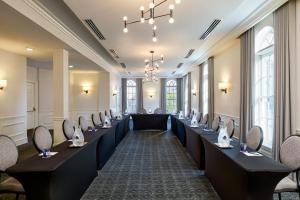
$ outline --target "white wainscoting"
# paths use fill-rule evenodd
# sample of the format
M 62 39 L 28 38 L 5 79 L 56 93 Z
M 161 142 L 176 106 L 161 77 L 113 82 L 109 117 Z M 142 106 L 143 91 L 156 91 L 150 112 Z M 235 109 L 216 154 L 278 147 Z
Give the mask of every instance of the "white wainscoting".
M 91 115 L 94 113 L 99 113 L 99 111 L 95 110 L 92 111 L 72 111 L 71 110 L 70 115 L 69 115 L 72 120 L 74 125 L 77 126 L 78 126 L 78 120 L 80 116 L 83 116 L 87 121 L 89 126 L 93 126 Z M 104 114 L 104 111 L 103 112 Z
M 299 135 L 300 135 L 300 130 L 296 130 L 296 134 Z
M 234 121 L 235 127 L 234 136 L 235 138 L 239 138 L 240 132 L 240 118 L 228 115 L 227 115 L 220 113 L 214 113 L 214 116 L 220 116 L 221 118 L 221 122 L 223 125 L 227 123 L 230 119 L 233 119 Z
M 214 113 L 215 116 L 219 116 L 221 117 L 221 121 L 226 124 L 230 119 L 233 119 L 235 124 L 235 127 L 238 128 L 239 128 L 240 124 L 240 119 L 237 117 L 227 115 L 219 113 Z
M 0 134 L 6 135 L 12 138 L 18 146 L 19 145 L 24 144 L 28 142 L 27 134 L 26 121 L 26 116 L 24 115 L 20 115 L 22 116 L 17 116 L 1 117 L 0 120 Z
M 48 128 L 49 129 L 53 129 L 53 111 L 49 111 L 48 109 L 48 111 L 44 110 L 43 111 L 39 110 L 39 123 L 37 124 L 42 125 Z

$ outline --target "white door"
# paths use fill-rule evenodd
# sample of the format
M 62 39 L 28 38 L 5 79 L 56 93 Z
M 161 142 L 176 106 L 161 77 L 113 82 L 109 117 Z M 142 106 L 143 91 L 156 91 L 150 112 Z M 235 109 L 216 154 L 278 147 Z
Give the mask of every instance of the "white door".
M 35 128 L 36 120 L 36 112 L 35 91 L 35 83 L 31 82 L 27 82 L 27 129 L 31 129 Z

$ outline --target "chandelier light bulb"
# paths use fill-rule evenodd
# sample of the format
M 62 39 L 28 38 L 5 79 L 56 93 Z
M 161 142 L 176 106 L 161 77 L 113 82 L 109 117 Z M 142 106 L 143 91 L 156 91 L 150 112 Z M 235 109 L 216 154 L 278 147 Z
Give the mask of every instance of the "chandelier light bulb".
M 145 19 L 143 18 L 141 18 L 141 23 L 144 23 L 145 21 Z
M 181 2 L 181 0 L 175 0 L 176 4 L 180 4 Z
M 154 3 L 150 3 L 149 6 L 151 9 L 154 8 Z
M 149 24 L 151 24 L 151 25 L 155 23 L 153 22 L 155 22 L 153 18 L 150 18 L 149 20 Z
M 155 25 L 153 28 L 153 30 L 157 30 L 157 26 Z
M 128 16 L 124 16 L 123 19 L 125 21 L 127 21 L 128 18 L 126 17 Z
M 125 27 L 123 30 L 124 33 L 127 33 L 128 32 L 128 28 Z
M 169 9 L 172 10 L 174 9 L 174 5 L 172 3 L 170 6 L 169 4 Z
M 169 21 L 170 24 L 173 24 L 174 22 L 174 18 L 170 18 Z
M 140 9 L 142 11 L 144 11 L 144 6 L 141 6 Z
M 152 41 L 155 42 L 157 42 L 157 38 L 155 37 L 153 37 Z

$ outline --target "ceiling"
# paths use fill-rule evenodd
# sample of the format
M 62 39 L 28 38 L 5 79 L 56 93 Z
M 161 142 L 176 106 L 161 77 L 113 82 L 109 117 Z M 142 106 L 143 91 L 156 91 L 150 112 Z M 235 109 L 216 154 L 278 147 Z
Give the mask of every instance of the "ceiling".
M 174 14 L 175 24 L 168 24 L 168 17 L 156 20 L 158 40 L 157 44 L 152 42 L 152 28 L 148 23 L 142 24 L 135 24 L 128 27 L 129 31 L 127 34 L 123 33 L 123 16 L 127 16 L 129 21 L 139 19 L 140 15 L 139 7 L 142 5 L 147 8 L 151 0 L 141 0 L 137 1 L 127 0 L 108 0 L 104 1 L 94 0 L 64 0 L 71 10 L 82 20 L 87 18 L 91 18 L 102 33 L 106 39 L 100 43 L 108 50 L 113 48 L 119 56 L 118 62 L 124 62 L 127 66 L 127 70 L 134 76 L 139 76 L 143 74 L 144 70 L 144 60 L 150 57 L 149 50 L 154 50 L 158 58 L 162 53 L 165 57 L 165 62 L 161 64 L 160 73 L 161 76 L 170 76 L 173 72 L 177 70 L 177 65 L 182 62 L 183 66 L 192 64 L 204 54 L 208 47 L 208 43 L 213 45 L 221 38 L 227 35 L 247 17 L 267 0 L 202 0 L 181 0 L 181 4 L 176 4 L 174 0 L 168 0 L 167 3 L 157 9 L 156 14 L 163 14 L 167 13 L 169 4 L 175 5 Z M 204 41 L 198 39 L 214 19 L 221 19 L 222 21 L 210 36 L 210 37 Z M 190 49 L 197 49 L 188 59 L 184 58 Z
M 0 49 L 1 49 L 21 55 L 25 56 L 33 63 L 32 61 L 37 61 L 34 63 L 39 63 L 43 66 L 52 66 L 52 57 L 54 49 L 59 49 L 63 48 L 69 51 L 69 64 L 74 66 L 73 70 L 81 69 L 88 70 L 103 70 L 103 69 L 83 56 L 79 53 L 36 24 L 22 15 L 6 4 L 2 1 L 0 1 L 0 22 L 1 26 L 0 37 Z M 26 48 L 32 48 L 34 51 L 27 51 Z

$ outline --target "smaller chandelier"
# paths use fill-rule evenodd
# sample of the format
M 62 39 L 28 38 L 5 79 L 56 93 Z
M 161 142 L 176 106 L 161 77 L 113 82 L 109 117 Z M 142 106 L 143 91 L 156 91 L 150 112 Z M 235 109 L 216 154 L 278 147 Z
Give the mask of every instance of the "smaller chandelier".
M 140 8 L 140 12 L 141 12 L 139 20 L 135 20 L 128 22 L 128 20 L 127 16 L 124 16 L 123 19 L 124 23 L 124 27 L 123 32 L 126 33 L 128 32 L 128 25 L 134 24 L 137 23 L 145 23 L 145 21 L 148 21 L 149 24 L 152 25 L 154 24 L 156 19 L 158 18 L 165 17 L 169 17 L 169 23 L 172 24 L 173 24 L 175 20 L 174 21 L 173 15 L 174 5 L 172 4 L 169 5 L 169 12 L 165 14 L 159 15 L 155 15 L 155 9 L 168 1 L 169 0 L 162 0 L 161 2 L 157 3 L 155 3 L 155 0 L 151 0 L 153 1 L 149 4 L 149 9 L 147 10 L 146 11 L 144 6 L 141 6 Z M 153 30 L 152 39 L 153 42 L 157 42 L 156 32 L 157 26 L 153 26 Z M 178 4 L 182 1 L 180 0 L 175 0 L 175 3 Z
M 142 80 L 145 82 L 154 82 L 158 81 L 158 77 L 157 76 L 159 72 L 159 66 L 158 62 L 160 61 L 162 64 L 164 61 L 164 57 L 162 54 L 161 57 L 158 59 L 154 59 L 154 51 L 150 51 L 150 52 L 152 55 L 151 60 L 147 59 L 145 61 L 145 78 Z

